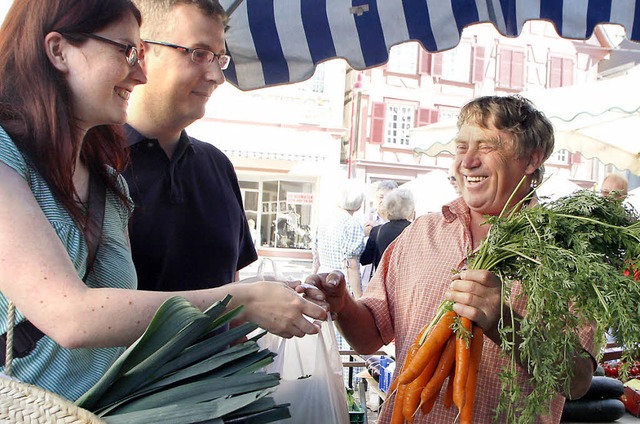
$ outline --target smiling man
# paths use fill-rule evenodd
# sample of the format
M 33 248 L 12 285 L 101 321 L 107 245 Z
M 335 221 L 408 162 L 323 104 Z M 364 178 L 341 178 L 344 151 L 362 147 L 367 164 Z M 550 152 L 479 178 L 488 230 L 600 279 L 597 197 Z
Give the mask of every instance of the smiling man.
M 424 215 L 418 218 L 386 249 L 375 275 L 361 298 L 353 299 L 347 292 L 342 275 L 335 273 L 311 276 L 299 290 L 311 297 L 319 296 L 314 286 L 322 291 L 336 317 L 338 328 L 352 347 L 362 354 L 369 354 L 395 340 L 397 364 L 396 371 L 401 370 L 410 347 L 420 331 L 436 314 L 438 308 L 445 299 L 454 301 L 454 312 L 471 320 L 484 331 L 483 353 L 478 373 L 473 422 L 490 424 L 493 420 L 501 389 L 499 374 L 508 362 L 501 352 L 498 324 L 502 312 L 506 317 L 527 315 L 521 298 L 510 305 L 501 303 L 501 279 L 486 270 L 465 270 L 467 257 L 476 250 L 487 234 L 486 216 L 500 214 L 513 192 L 512 205 L 523 199 L 542 178 L 544 162 L 553 150 L 554 140 L 552 124 L 527 100 L 516 96 L 489 96 L 474 99 L 462 108 L 459 115 L 453 171 L 461 192 L 461 197 L 444 206 L 441 212 Z M 564 395 L 576 398 L 584 394 L 589 386 L 594 368 L 592 328 L 585 328 L 580 335 L 587 355 L 568 359 L 575 372 L 570 387 Z M 419 410 L 414 417 L 414 423 L 451 423 L 457 420 L 458 408 L 445 408 L 439 400 L 426 417 Z M 559 423 L 562 411 L 563 398 L 559 392 L 553 401 L 548 415 L 537 417 L 536 423 Z M 396 395 L 391 395 L 385 400 L 379 422 L 390 422 Z M 519 381 L 526 381 L 526 372 L 519 367 Z M 523 382 L 522 389 L 525 396 L 532 388 Z M 512 294 L 520 289 L 516 282 Z M 504 417 L 498 417 L 497 422 L 505 422 Z M 517 188 L 523 177 L 525 182 Z M 453 269 L 460 272 L 452 276 Z
M 188 136 L 184 128 L 204 116 L 206 103 L 217 87 L 226 81 L 223 72 L 230 61 L 225 49 L 225 30 L 227 16 L 217 0 L 134 0 L 144 16 L 141 30 L 144 52 L 141 64 L 148 78 L 148 85 L 142 90 L 135 90 L 131 96 L 127 132 L 132 159 L 125 173 L 135 207 L 130 226 L 133 259 L 137 270 L 140 289 L 171 291 L 215 287 L 234 281 L 237 271 L 255 260 L 257 256 L 246 219 L 236 174 L 229 159 L 216 147 Z

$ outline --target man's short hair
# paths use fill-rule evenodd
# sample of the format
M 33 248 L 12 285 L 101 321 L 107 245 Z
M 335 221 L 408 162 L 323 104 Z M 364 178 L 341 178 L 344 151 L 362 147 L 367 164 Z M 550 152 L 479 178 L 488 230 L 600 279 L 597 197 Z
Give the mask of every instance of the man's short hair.
M 151 39 L 161 37 L 165 30 L 173 30 L 168 25 L 167 18 L 173 8 L 179 4 L 193 5 L 199 8 L 206 16 L 215 17 L 220 17 L 223 25 L 227 25 L 229 18 L 225 10 L 221 5 L 218 0 L 133 0 L 134 4 L 138 7 L 142 15 L 141 35 L 143 39 Z
M 382 180 L 377 183 L 377 187 L 376 190 L 381 190 L 390 191 L 395 189 L 398 188 L 398 184 L 395 181 L 391 180 Z
M 461 109 L 457 124 L 459 129 L 464 123 L 471 123 L 486 129 L 495 128 L 511 135 L 515 143 L 515 152 L 518 159 L 528 157 L 534 152 L 539 151 L 543 153 L 543 164 L 553 152 L 554 144 L 554 132 L 552 124 L 541 111 L 537 110 L 531 101 L 519 95 L 511 95 L 509 96 L 483 96 L 472 100 Z M 540 165 L 532 177 L 532 185 L 537 185 L 541 182 L 544 172 L 544 166 Z

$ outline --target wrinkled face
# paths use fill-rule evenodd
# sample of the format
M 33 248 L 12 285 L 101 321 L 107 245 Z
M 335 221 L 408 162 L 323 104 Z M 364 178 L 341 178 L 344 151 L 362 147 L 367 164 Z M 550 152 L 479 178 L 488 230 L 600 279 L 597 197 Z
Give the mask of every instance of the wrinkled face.
M 145 43 L 145 57 L 143 65 L 149 79 L 144 91 L 145 112 L 149 114 L 149 118 L 159 124 L 181 129 L 204 116 L 206 103 L 216 88 L 225 81 L 223 73 L 215 59 L 211 64 L 194 63 L 191 59 L 191 53 L 165 46 Z M 173 7 L 168 27 L 155 41 L 166 42 L 185 47 L 205 49 L 218 54 L 225 54 L 224 27 L 219 17 L 210 17 L 203 14 L 197 6 L 188 4 L 178 4 Z
M 66 72 L 66 80 L 71 90 L 73 104 L 78 127 L 86 129 L 103 124 L 122 124 L 126 121 L 129 96 L 135 86 L 146 82 L 146 78 L 139 64 L 130 67 L 126 60 L 125 50 L 106 42 L 90 38 L 79 46 L 64 43 L 64 53 L 67 65 Z M 139 26 L 133 15 L 129 14 L 123 19 L 94 34 L 125 45 L 140 46 Z
M 377 210 L 381 210 L 383 202 L 386 196 L 390 191 L 391 190 L 382 189 L 380 189 L 376 191 L 376 200 Z
M 496 215 L 500 213 L 511 195 L 520 182 L 523 176 L 527 175 L 529 179 L 523 183 L 514 198 L 516 202 L 521 199 L 529 192 L 531 174 L 537 169 L 538 164 L 533 158 L 517 158 L 514 147 L 514 142 L 509 135 L 494 128 L 486 129 L 474 124 L 468 123 L 461 126 L 456 138 L 456 155 L 454 167 L 457 181 L 463 198 L 473 212 L 484 215 Z

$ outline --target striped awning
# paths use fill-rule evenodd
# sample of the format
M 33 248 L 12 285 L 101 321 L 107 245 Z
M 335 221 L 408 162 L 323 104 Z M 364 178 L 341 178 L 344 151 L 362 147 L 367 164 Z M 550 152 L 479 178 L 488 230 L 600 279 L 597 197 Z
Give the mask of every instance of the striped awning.
M 640 41 L 640 0 L 221 0 L 221 4 L 231 13 L 227 38 L 227 48 L 233 59 L 226 75 L 229 81 L 242 90 L 247 90 L 302 81 L 312 76 L 317 63 L 334 58 L 345 58 L 353 68 L 361 70 L 387 63 L 390 46 L 412 40 L 419 41 L 429 52 L 441 51 L 457 46 L 464 27 L 481 22 L 492 22 L 500 33 L 507 36 L 518 36 L 526 20 L 545 19 L 554 23 L 559 34 L 566 38 L 581 39 L 589 38 L 598 23 L 614 23 L 623 25 L 630 40 Z

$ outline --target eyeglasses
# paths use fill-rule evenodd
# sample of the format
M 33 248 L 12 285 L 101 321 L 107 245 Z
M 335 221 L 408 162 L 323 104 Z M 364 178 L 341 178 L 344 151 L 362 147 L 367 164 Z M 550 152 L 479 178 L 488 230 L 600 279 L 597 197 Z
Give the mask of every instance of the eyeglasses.
M 451 182 L 456 182 L 456 177 L 454 176 L 449 176 L 448 179 Z
M 160 45 L 169 47 L 186 52 L 191 54 L 191 60 L 196 63 L 206 65 L 211 64 L 215 58 L 221 70 L 226 70 L 231 60 L 231 56 L 224 54 L 218 54 L 205 49 L 196 48 L 194 49 L 162 41 L 142 40 L 146 43 Z
M 129 66 L 133 67 L 137 62 L 138 64 L 139 56 L 138 49 L 132 45 L 128 45 L 120 43 L 92 33 L 83 33 L 79 34 L 95 40 L 110 44 L 119 48 L 123 50 L 125 54 L 126 60 Z

